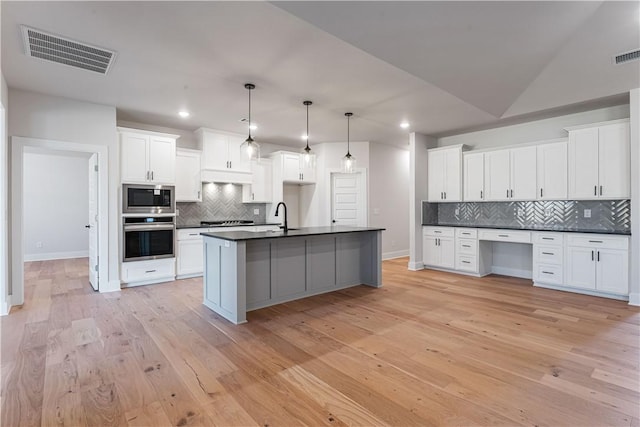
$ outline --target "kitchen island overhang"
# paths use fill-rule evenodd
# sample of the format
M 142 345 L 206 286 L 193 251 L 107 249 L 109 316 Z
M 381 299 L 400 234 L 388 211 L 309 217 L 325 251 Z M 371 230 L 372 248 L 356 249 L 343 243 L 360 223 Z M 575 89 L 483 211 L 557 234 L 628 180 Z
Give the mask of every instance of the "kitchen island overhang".
M 288 231 L 270 232 L 232 231 L 201 233 L 204 237 L 204 276 L 203 281 L 204 293 L 203 304 L 236 325 L 246 322 L 246 312 L 298 299 L 360 285 L 382 287 L 382 228 L 333 226 L 302 228 Z

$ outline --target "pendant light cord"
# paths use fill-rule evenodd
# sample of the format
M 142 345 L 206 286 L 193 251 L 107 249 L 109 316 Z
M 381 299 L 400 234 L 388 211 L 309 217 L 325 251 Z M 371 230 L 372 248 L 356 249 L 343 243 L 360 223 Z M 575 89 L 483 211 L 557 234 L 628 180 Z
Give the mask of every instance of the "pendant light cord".
M 307 152 L 310 151 L 309 144 L 309 103 L 306 103 L 306 150 Z
M 348 149 L 347 155 L 350 156 L 350 115 L 348 115 Z
M 249 133 L 248 131 L 249 136 L 249 140 L 251 140 L 251 102 L 251 89 L 250 87 L 248 91 L 249 93 Z

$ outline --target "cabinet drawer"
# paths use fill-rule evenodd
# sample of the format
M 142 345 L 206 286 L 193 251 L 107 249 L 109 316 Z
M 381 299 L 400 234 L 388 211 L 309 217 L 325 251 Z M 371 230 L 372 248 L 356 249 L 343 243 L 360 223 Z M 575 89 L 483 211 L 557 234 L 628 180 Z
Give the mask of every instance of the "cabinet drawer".
M 456 239 L 456 253 L 463 255 L 470 255 L 475 256 L 477 253 L 477 240 L 465 239 Z
M 195 228 L 191 229 L 183 229 L 177 230 L 177 241 L 184 240 L 189 240 L 202 239 L 200 233 L 208 231 L 204 228 Z
M 534 266 L 534 276 L 535 280 L 543 283 L 563 285 L 563 271 L 562 266 L 558 265 L 543 264 L 541 263 Z
M 619 249 L 628 250 L 629 246 L 629 238 L 625 236 L 615 236 L 595 234 L 571 234 L 567 236 L 567 242 L 568 246 L 587 247 L 609 249 Z
M 539 246 L 534 246 L 535 261 L 539 263 L 552 264 L 556 264 L 561 265 L 563 258 L 563 251 L 562 247 L 556 246 Z
M 499 229 L 490 229 L 486 230 L 479 230 L 479 240 L 498 241 L 506 242 L 525 243 L 531 243 L 531 232 L 527 231 L 501 230 Z
M 476 256 L 458 255 L 456 258 L 456 270 L 474 272 L 478 272 L 478 264 Z
M 562 233 L 552 232 L 532 232 L 533 244 L 552 245 L 562 245 L 564 241 L 564 236 Z
M 122 263 L 122 281 L 126 283 L 139 282 L 157 279 L 167 278 L 169 280 L 173 280 L 175 273 L 175 258 L 167 258 L 169 259 Z
M 450 227 L 437 227 L 427 226 L 423 228 L 423 235 L 433 236 L 438 237 L 454 237 L 454 228 Z
M 477 229 L 463 228 L 456 228 L 456 237 L 468 239 L 476 239 L 477 237 Z

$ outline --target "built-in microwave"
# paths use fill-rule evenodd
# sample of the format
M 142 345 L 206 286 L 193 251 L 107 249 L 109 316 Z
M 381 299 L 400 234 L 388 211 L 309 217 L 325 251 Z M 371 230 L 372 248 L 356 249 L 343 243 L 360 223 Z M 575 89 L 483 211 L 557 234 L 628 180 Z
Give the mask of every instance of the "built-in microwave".
M 171 214 L 175 213 L 175 187 L 164 185 L 151 185 L 123 184 L 123 199 L 122 210 L 123 214 Z

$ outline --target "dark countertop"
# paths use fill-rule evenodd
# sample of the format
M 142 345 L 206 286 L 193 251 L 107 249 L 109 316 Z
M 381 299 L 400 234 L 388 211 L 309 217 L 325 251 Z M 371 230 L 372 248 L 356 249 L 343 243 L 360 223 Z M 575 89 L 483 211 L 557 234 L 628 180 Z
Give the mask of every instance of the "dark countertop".
M 574 228 L 572 229 L 560 227 L 555 227 L 537 226 L 529 227 L 507 226 L 471 225 L 449 224 L 441 224 L 421 224 L 424 226 L 430 226 L 449 227 L 462 228 L 495 229 L 508 229 L 512 230 L 535 231 L 565 232 L 599 234 L 622 235 L 631 235 L 631 231 L 620 231 L 584 229 Z
M 264 239 L 295 237 L 315 235 L 338 234 L 358 232 L 379 231 L 386 230 L 383 228 L 365 227 L 330 226 L 326 227 L 309 227 L 289 230 L 286 234 L 282 231 L 274 232 L 229 231 L 211 232 L 199 233 L 206 237 L 212 237 L 232 241 L 240 241 Z
M 201 228 L 226 228 L 241 227 L 264 226 L 280 226 L 280 223 L 253 223 L 249 224 L 227 225 L 205 225 L 197 224 L 177 225 L 175 229 Z

